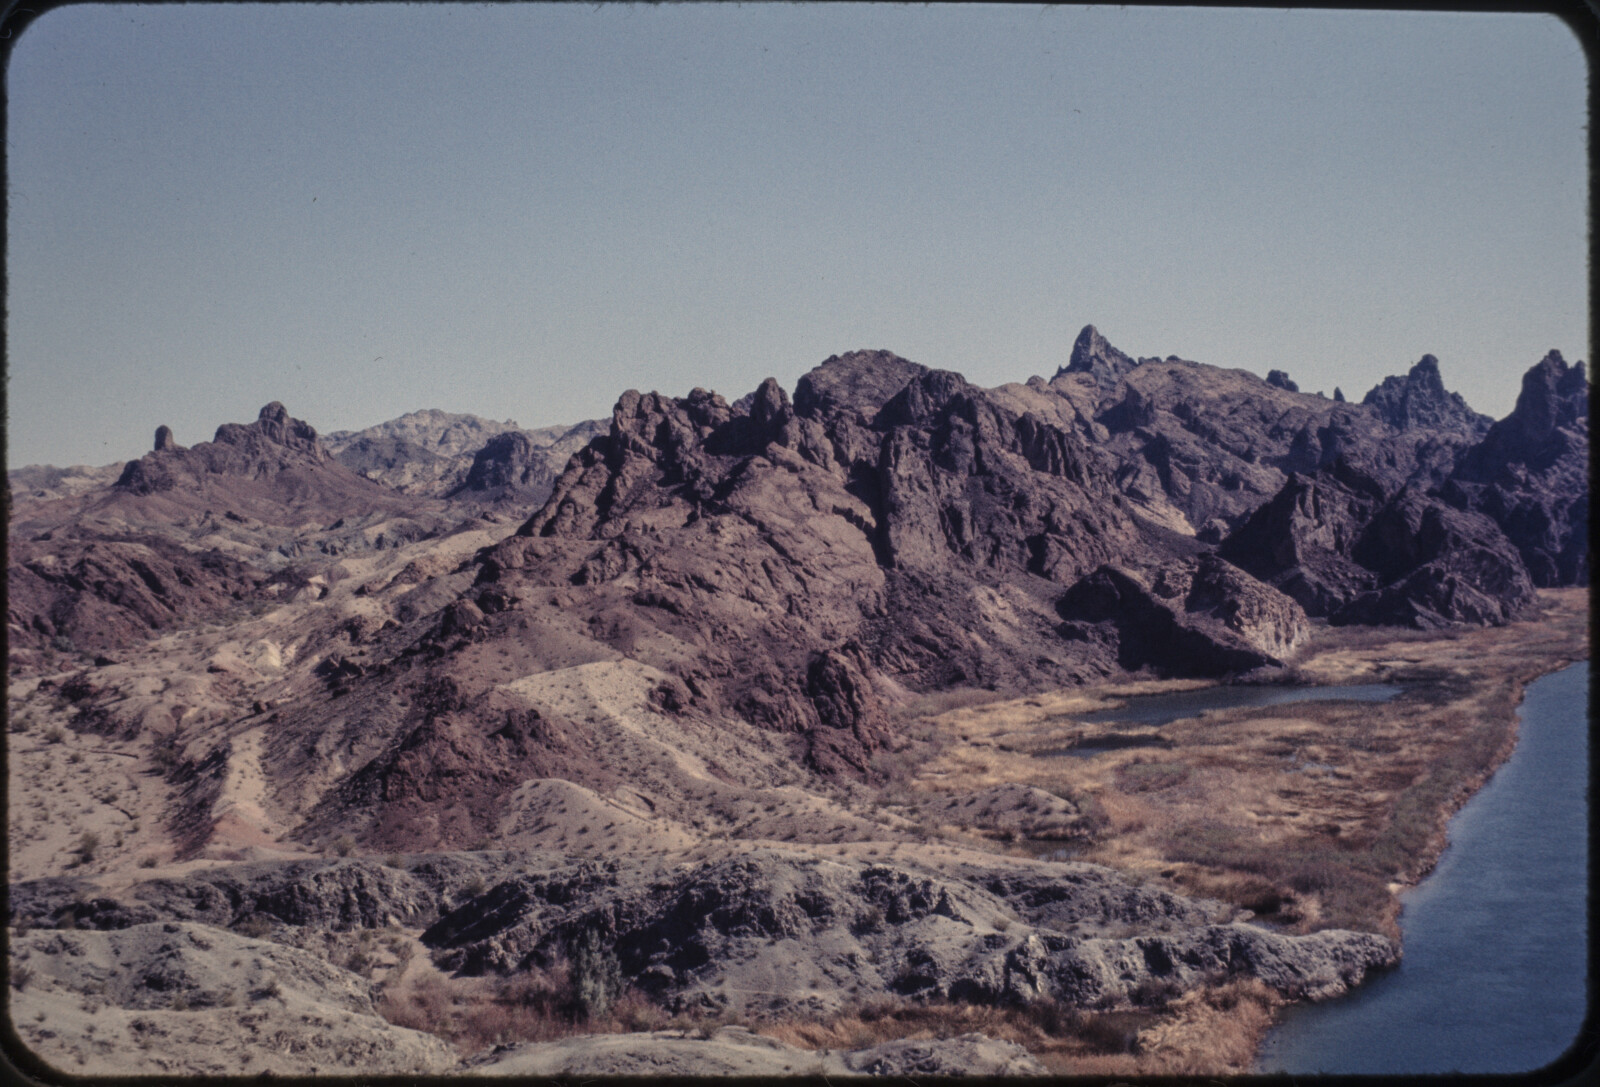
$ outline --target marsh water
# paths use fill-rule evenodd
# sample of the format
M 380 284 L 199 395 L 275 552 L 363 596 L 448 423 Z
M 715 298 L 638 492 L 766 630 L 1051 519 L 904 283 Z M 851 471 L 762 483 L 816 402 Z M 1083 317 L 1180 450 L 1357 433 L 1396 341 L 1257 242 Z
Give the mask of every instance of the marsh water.
M 1082 715 L 1075 715 L 1074 719 L 1087 723 L 1103 724 L 1112 723 L 1157 726 L 1213 710 L 1259 707 L 1312 701 L 1349 700 L 1368 702 L 1386 702 L 1406 689 L 1394 684 L 1365 684 L 1359 685 L 1324 687 L 1270 686 L 1252 687 L 1214 687 L 1191 691 L 1127 697 L 1125 706 Z
M 1292 1007 L 1266 1039 L 1258 1064 L 1261 1072 L 1372 1074 L 1519 1073 L 1546 1067 L 1574 1043 L 1585 1014 L 1587 945 L 1588 662 L 1581 662 L 1535 681 L 1525 690 L 1518 743 L 1511 757 L 1449 823 L 1450 844 L 1431 875 L 1403 897 L 1402 930 L 1405 950 L 1402 964 L 1336 1001 Z

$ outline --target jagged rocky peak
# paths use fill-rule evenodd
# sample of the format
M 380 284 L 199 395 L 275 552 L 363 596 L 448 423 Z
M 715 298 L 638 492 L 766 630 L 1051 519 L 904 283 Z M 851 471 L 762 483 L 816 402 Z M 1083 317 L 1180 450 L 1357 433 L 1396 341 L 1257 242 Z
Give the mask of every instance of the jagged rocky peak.
M 1380 416 L 1391 425 L 1401 430 L 1421 427 L 1468 432 L 1480 437 L 1494 421 L 1472 410 L 1458 393 L 1448 391 L 1444 386 L 1437 357 L 1426 353 L 1404 377 L 1390 376 L 1369 391 L 1363 399 L 1363 404 L 1376 408 Z
M 268 439 L 281 445 L 313 451 L 320 451 L 316 430 L 308 423 L 291 417 L 282 402 L 273 401 L 261 408 L 253 429 Z M 217 430 L 215 441 L 238 444 L 241 439 L 248 440 L 249 428 L 234 424 L 225 424 Z
M 1552 350 L 1524 375 L 1521 391 L 1512 417 L 1525 440 L 1532 442 L 1543 442 L 1558 428 L 1572 428 L 1580 423 L 1587 424 L 1589 392 L 1584 363 L 1579 361 L 1569 365 L 1559 351 Z
M 927 368 L 886 350 L 863 350 L 832 356 L 800 378 L 794 394 L 793 407 L 799 416 L 820 420 L 843 417 L 862 424 L 869 423 L 883 404 L 916 378 L 927 372 Z
M 1111 345 L 1093 325 L 1086 325 L 1076 339 L 1068 364 L 1057 372 L 1058 377 L 1065 373 L 1086 373 L 1094 376 L 1101 385 L 1111 385 L 1138 366 L 1139 362 Z
M 187 448 L 177 445 L 168 426 L 158 428 L 153 450 L 140 459 L 128 462 L 114 487 L 137 495 L 169 490 L 182 484 L 191 484 L 204 475 L 222 474 L 262 477 L 292 466 L 313 467 L 332 460 L 310 424 L 291 417 L 282 403 L 274 401 L 261 408 L 256 421 L 250 424 L 227 423 L 219 426 L 212 441 Z
M 1286 371 L 1274 369 L 1269 371 L 1266 380 L 1269 385 L 1292 392 L 1299 392 L 1299 386 L 1291 379 Z

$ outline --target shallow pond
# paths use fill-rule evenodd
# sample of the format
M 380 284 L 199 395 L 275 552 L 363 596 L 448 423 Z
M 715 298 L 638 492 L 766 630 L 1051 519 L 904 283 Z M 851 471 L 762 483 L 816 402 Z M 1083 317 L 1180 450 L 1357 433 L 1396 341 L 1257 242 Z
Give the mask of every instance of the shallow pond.
M 1092 724 L 1139 724 L 1155 726 L 1214 710 L 1261 707 L 1306 702 L 1341 700 L 1367 702 L 1387 702 L 1406 689 L 1392 683 L 1323 687 L 1272 686 L 1250 687 L 1214 687 L 1182 692 L 1127 697 L 1123 707 L 1074 716 L 1074 720 Z
M 1588 845 L 1588 662 L 1581 662 L 1529 684 L 1521 711 L 1520 737 L 1512 757 L 1449 823 L 1450 844 L 1431 875 L 1403 897 L 1402 930 L 1405 950 L 1402 964 L 1336 1001 L 1291 1007 L 1264 1043 L 1257 1070 L 1301 1074 L 1524 1073 L 1555 1061 L 1575 1040 L 1584 1018 L 1586 997 Z

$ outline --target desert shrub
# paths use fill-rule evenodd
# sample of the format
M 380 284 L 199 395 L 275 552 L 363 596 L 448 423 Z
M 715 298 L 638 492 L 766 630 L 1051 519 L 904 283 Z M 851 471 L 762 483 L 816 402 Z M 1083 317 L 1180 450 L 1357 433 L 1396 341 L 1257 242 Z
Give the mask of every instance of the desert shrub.
M 664 1009 L 630 986 L 624 989 L 613 1005 L 611 1011 L 612 1018 L 627 1032 L 646 1032 L 664 1029 L 670 1018 Z
M 96 852 L 100 845 L 100 837 L 92 831 L 85 831 L 80 837 L 76 850 L 84 864 L 93 860 Z
M 466 884 L 461 888 L 461 894 L 464 899 L 471 899 L 483 894 L 487 888 L 485 882 L 481 876 L 475 876 Z
M 1152 792 L 1174 787 L 1188 780 L 1192 768 L 1182 761 L 1150 761 L 1135 759 L 1116 770 L 1116 778 L 1120 787 L 1131 792 Z
M 401 856 L 397 854 L 392 854 L 385 858 L 384 864 L 389 867 L 397 869 L 404 869 L 404 862 Z
M 35 974 L 33 969 L 25 964 L 14 964 L 10 971 L 10 985 L 19 991 L 25 990 Z
M 1152 1023 L 1149 1015 L 1144 1013 L 1108 1011 L 1085 1016 L 1077 1031 L 1077 1036 L 1092 1049 L 1106 1053 L 1137 1053 L 1139 1048 L 1138 1037 L 1139 1031 Z
M 1182 988 L 1173 979 L 1150 977 L 1139 982 L 1129 993 L 1130 1003 L 1141 1006 L 1163 1005 L 1182 993 Z
M 138 867 L 146 869 L 156 867 L 159 862 L 155 856 L 151 855 L 147 855 L 140 858 L 138 862 Z
M 258 914 L 252 914 L 244 919 L 234 926 L 234 930 L 241 935 L 254 939 L 266 939 L 274 929 L 272 923 L 268 918 Z
M 65 732 L 58 726 L 51 726 L 44 734 L 44 738 L 48 743 L 55 744 L 59 744 L 63 742 L 65 738 Z
M 852 926 L 853 930 L 858 934 L 875 931 L 883 924 L 884 917 L 880 908 L 875 905 L 869 904 L 856 918 Z
M 353 852 L 356 843 L 352 837 L 348 835 L 344 835 L 334 840 L 331 847 L 336 854 L 341 857 L 347 857 Z

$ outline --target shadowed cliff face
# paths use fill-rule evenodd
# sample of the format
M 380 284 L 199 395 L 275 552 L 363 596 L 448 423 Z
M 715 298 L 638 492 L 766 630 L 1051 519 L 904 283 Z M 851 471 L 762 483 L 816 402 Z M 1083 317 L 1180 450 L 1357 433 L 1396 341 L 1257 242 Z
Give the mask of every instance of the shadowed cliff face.
M 1489 429 L 1481 443 L 1468 450 L 1442 491 L 1443 499 L 1460 508 L 1480 512 L 1492 519 L 1515 545 L 1535 584 L 1544 587 L 1589 583 L 1588 530 L 1589 508 L 1589 386 L 1582 361 L 1570 365 L 1554 350 L 1525 375 L 1515 411 Z

